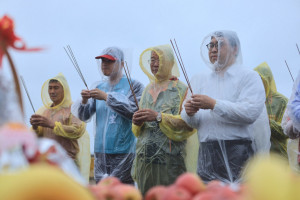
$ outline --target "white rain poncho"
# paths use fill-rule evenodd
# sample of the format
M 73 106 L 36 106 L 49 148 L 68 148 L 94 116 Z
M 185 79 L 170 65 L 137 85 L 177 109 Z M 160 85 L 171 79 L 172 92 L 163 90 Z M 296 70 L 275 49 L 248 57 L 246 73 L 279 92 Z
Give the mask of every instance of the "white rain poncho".
M 80 121 L 80 120 L 71 114 L 71 105 L 72 103 L 70 91 L 68 84 L 63 74 L 59 73 L 57 76 L 48 80 L 43 84 L 41 92 L 42 101 L 44 105 L 35 113 L 43 116 L 48 118 L 54 122 L 55 122 L 55 126 L 53 129 L 46 127 L 39 126 L 35 131 L 39 136 L 52 139 L 58 142 L 67 152 L 69 156 L 77 162 L 76 156 L 79 151 L 78 143 L 77 139 L 83 135 L 85 131 L 85 123 Z M 56 80 L 63 86 L 64 96 L 63 100 L 57 106 L 52 106 L 53 103 L 50 97 L 48 92 L 48 88 L 50 80 Z
M 300 134 L 300 70 L 296 79 L 294 83 L 291 96 L 288 102 L 287 108 L 284 114 L 282 121 L 282 127 L 284 131 L 284 133 L 291 139 L 288 139 L 287 148 L 288 157 L 290 166 L 293 170 L 299 173 L 300 173 L 300 144 L 299 140 Z
M 181 119 L 180 114 L 182 107 L 182 103 L 186 95 L 187 90 L 187 86 L 177 79 L 179 72 L 172 50 L 169 45 L 151 47 L 143 51 L 140 57 L 140 66 L 143 71 L 149 78 L 150 82 L 145 89 L 139 104 L 140 109 L 150 109 L 161 113 L 162 117 L 161 122 L 154 121 L 146 122 L 139 126 L 133 124 L 132 128 L 133 132 L 138 139 L 136 150 L 136 158 L 134 164 L 133 176 L 137 183 L 139 190 L 144 194 L 152 187 L 158 185 L 168 185 L 173 183 L 179 175 L 187 171 L 185 163 L 186 151 L 186 139 L 193 134 L 196 130 L 191 128 Z M 150 62 L 159 62 L 158 72 L 154 76 L 151 71 Z M 154 52 L 158 55 L 159 60 L 151 61 L 151 53 Z
M 86 104 L 82 104 L 82 99 L 79 99 L 72 107 L 72 113 L 79 117 L 82 121 L 89 121 L 95 115 L 95 130 L 94 153 L 95 160 L 94 163 L 94 175 L 96 182 L 108 176 L 114 176 L 118 178 L 124 183 L 134 184 L 134 182 L 130 173 L 135 153 L 135 148 L 136 140 L 131 130 L 132 117 L 137 108 L 134 97 L 131 91 L 127 78 L 122 72 L 124 65 L 124 54 L 118 47 L 111 47 L 103 50 L 101 55 L 111 56 L 116 59 L 113 63 L 111 74 L 105 74 L 103 71 L 107 69 L 98 55 L 96 58 L 100 68 L 102 79 L 101 81 L 96 83 L 94 88 L 104 91 L 107 95 L 107 101 L 90 98 Z M 133 90 L 139 102 L 144 86 L 137 81 L 132 80 Z
M 270 135 L 270 131 L 267 114 L 265 107 L 265 93 L 263 84 L 258 74 L 254 71 L 246 69 L 242 67 L 242 54 L 239 40 L 235 32 L 229 31 L 219 31 L 210 34 L 204 38 L 201 48 L 201 54 L 205 62 L 212 70 L 210 74 L 195 75 L 191 81 L 191 86 L 195 94 L 205 95 L 216 100 L 213 110 L 205 109 L 201 109 L 192 116 L 188 116 L 185 110 L 183 110 L 181 116 L 191 127 L 198 129 L 198 136 L 200 143 L 197 173 L 206 182 L 217 179 L 227 183 L 240 181 L 240 173 L 243 166 L 246 162 L 255 152 L 263 149 L 263 143 L 261 149 L 255 145 L 255 141 Z M 258 118 L 260 126 L 265 126 L 260 128 L 260 134 L 255 134 L 254 128 Z M 191 94 L 188 94 L 187 101 L 191 98 Z

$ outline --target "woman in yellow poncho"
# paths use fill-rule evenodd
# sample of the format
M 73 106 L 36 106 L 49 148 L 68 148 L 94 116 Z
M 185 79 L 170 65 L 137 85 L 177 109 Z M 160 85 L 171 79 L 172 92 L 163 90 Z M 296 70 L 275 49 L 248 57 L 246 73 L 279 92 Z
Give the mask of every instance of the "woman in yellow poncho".
M 179 77 L 179 71 L 174 58 L 173 52 L 169 45 L 166 45 L 149 48 L 143 51 L 140 57 L 140 65 L 143 71 L 149 78 L 150 82 L 144 91 L 141 98 L 139 110 L 133 115 L 133 124 L 132 128 L 133 132 L 138 139 L 136 147 L 136 157 L 134 163 L 134 170 L 133 175 L 143 195 L 152 187 L 156 185 L 168 185 L 173 183 L 180 174 L 186 172 L 186 167 L 184 160 L 186 153 L 185 151 L 186 139 L 196 131 L 191 128 L 181 119 L 180 114 L 183 101 L 187 92 L 187 87 L 176 78 Z
M 267 63 L 263 61 L 263 63 L 256 67 L 254 70 L 258 72 L 262 79 L 264 84 L 266 95 L 266 106 L 268 114 L 271 131 L 271 151 L 279 154 L 287 158 L 287 136 L 283 132 L 281 125 L 281 121 L 285 110 L 287 105 L 288 99 L 283 95 L 277 92 L 276 85 L 273 76 L 272 72 Z

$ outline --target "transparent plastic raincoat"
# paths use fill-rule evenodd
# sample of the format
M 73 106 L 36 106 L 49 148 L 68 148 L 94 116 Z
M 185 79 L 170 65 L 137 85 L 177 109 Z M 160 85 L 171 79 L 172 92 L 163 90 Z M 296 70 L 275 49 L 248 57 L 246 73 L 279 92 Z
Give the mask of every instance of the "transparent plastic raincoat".
M 93 89 L 96 88 L 106 93 L 107 97 L 106 101 L 93 98 L 90 98 L 86 104 L 82 104 L 82 98 L 72 105 L 72 113 L 77 116 L 82 120 L 88 122 L 94 115 L 95 129 L 94 156 L 95 157 L 94 166 L 94 175 L 96 182 L 108 176 L 114 176 L 118 178 L 124 183 L 133 184 L 134 182 L 130 174 L 135 151 L 136 140 L 131 130 L 132 118 L 133 114 L 137 109 L 137 107 L 127 79 L 125 75 L 123 75 L 124 59 L 124 55 L 123 51 L 116 47 L 110 47 L 103 50 L 101 56 L 97 56 L 96 58 L 98 62 L 102 78 L 100 82 L 95 83 Z M 133 90 L 139 102 L 140 97 L 144 88 L 142 84 L 135 80 L 132 80 Z M 108 70 L 104 63 L 102 66 L 102 57 L 106 58 L 115 59 L 113 62 L 111 74 L 104 74 L 103 70 Z
M 35 131 L 39 136 L 47 138 L 53 139 L 59 143 L 67 152 L 70 157 L 78 163 L 76 156 L 79 151 L 78 143 L 77 139 L 83 135 L 85 131 L 85 123 L 81 121 L 77 118 L 71 114 L 71 105 L 72 103 L 70 91 L 68 84 L 63 74 L 59 73 L 57 76 L 48 80 L 43 84 L 41 92 L 42 101 L 44 106 L 39 109 L 36 113 L 45 117 L 55 122 L 55 126 L 53 129 L 46 127 L 39 126 Z M 49 81 L 53 79 L 56 80 L 63 86 L 64 93 L 64 97 L 60 104 L 52 107 L 53 103 L 49 96 L 48 89 Z
M 299 139 L 300 135 L 300 70 L 296 79 L 294 83 L 291 96 L 288 102 L 287 108 L 285 112 L 282 120 L 282 124 L 281 124 L 285 134 L 289 137 L 287 144 L 287 150 L 290 167 L 295 171 L 299 173 L 300 173 L 300 143 Z
M 15 84 L 4 75 L 3 70 L 2 68 L 0 71 L 0 126 L 1 126 L 8 122 L 17 122 L 24 123 L 23 115 L 19 104 L 18 97 L 15 91 Z
M 169 45 L 166 45 L 149 48 L 143 51 L 140 57 L 140 66 L 143 71 L 149 78 L 150 82 L 145 89 L 139 104 L 140 109 L 150 109 L 161 113 L 162 118 L 161 122 L 156 121 L 146 122 L 139 126 L 133 124 L 132 128 L 133 132 L 138 139 L 136 149 L 136 158 L 134 164 L 133 176 L 137 183 L 139 190 L 144 194 L 152 187 L 158 185 L 168 185 L 173 183 L 180 174 L 186 172 L 186 167 L 184 160 L 186 153 L 185 149 L 186 139 L 196 131 L 188 126 L 181 118 L 180 115 L 182 104 L 187 92 L 187 86 L 177 79 L 179 72 L 172 50 Z M 155 76 L 151 73 L 150 64 L 151 54 L 153 51 L 159 56 L 159 67 Z
M 205 95 L 217 101 L 212 109 L 199 109 L 194 115 L 189 116 L 184 109 L 181 114 L 183 120 L 193 128 L 197 128 L 200 145 L 199 151 L 197 172 L 202 179 L 206 182 L 213 180 L 219 180 L 225 182 L 236 182 L 240 181 L 240 175 L 242 168 L 246 162 L 255 152 L 264 149 L 264 146 L 257 147 L 255 141 L 270 137 L 270 131 L 267 114 L 265 107 L 265 94 L 263 85 L 259 75 L 255 72 L 242 67 L 242 54 L 239 40 L 235 32 L 229 31 L 218 31 L 210 34 L 204 38 L 201 47 L 201 54 L 204 61 L 212 70 L 212 73 L 196 75 L 191 80 L 192 87 L 195 95 Z M 266 128 L 258 129 L 261 133 L 256 135 L 254 127 L 258 119 L 260 126 L 266 126 Z M 186 102 L 191 98 L 189 93 Z
M 283 95 L 277 92 L 275 81 L 271 70 L 267 63 L 263 61 L 263 63 L 256 67 L 254 70 L 258 72 L 263 82 L 265 88 L 266 96 L 266 106 L 268 114 L 271 131 L 271 152 L 279 153 L 281 155 L 287 158 L 287 148 L 286 146 L 288 137 L 284 134 L 281 125 L 281 121 L 285 110 L 287 105 L 288 99 Z

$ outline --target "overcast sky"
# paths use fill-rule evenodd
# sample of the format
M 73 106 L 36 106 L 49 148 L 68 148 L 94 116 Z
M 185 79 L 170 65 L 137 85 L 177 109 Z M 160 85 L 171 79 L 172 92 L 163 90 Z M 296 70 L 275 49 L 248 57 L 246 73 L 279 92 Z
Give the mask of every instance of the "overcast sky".
M 35 109 L 42 106 L 40 91 L 44 81 L 62 72 L 66 77 L 70 87 L 73 100 L 77 100 L 84 85 L 62 48 L 69 44 L 72 48 L 88 85 L 100 79 L 100 77 L 94 57 L 100 54 L 101 50 L 109 46 L 118 46 L 122 48 L 130 49 L 132 61 L 131 68 L 131 76 L 146 85 L 149 81 L 138 65 L 140 52 L 149 47 L 169 43 L 170 38 L 176 38 L 189 77 L 196 73 L 209 71 L 202 61 L 200 55 L 200 45 L 204 37 L 209 33 L 216 30 L 231 30 L 236 31 L 240 39 L 244 66 L 250 69 L 254 68 L 265 60 L 272 69 L 278 91 L 288 97 L 290 96 L 293 83 L 284 61 L 286 60 L 295 79 L 300 65 L 300 57 L 295 44 L 300 45 L 300 0 L 294 0 L 218 0 L 131 0 L 111 0 L 107 1 L 101 0 L 53 0 L 49 1 L 35 0 L 0 0 L 0 17 L 6 14 L 15 20 L 15 33 L 24 39 L 28 47 L 44 47 L 45 51 L 29 53 L 10 50 L 19 74 L 23 76 L 32 99 Z M 25 94 L 24 99 L 27 123 L 33 111 Z M 4 58 L 3 69 L 8 71 L 8 63 Z M 88 131 L 92 133 L 92 125 L 88 124 Z M 182 75 L 180 80 L 185 81 Z

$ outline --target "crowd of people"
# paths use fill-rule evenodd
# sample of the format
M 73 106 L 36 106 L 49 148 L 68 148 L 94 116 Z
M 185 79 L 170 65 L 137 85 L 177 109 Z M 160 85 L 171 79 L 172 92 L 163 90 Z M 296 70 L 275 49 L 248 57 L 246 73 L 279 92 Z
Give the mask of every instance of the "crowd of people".
M 207 74 L 198 74 L 193 76 L 190 83 L 193 93 L 179 78 L 179 69 L 172 48 L 168 45 L 149 47 L 140 54 L 140 67 L 149 79 L 149 84 L 145 87 L 137 80 L 128 80 L 123 71 L 125 60 L 123 51 L 117 47 L 109 47 L 103 50 L 101 54 L 95 57 L 98 62 L 101 73 L 101 80 L 88 89 L 82 90 L 79 100 L 72 103 L 69 86 L 64 76 L 59 74 L 43 83 L 41 96 L 44 106 L 29 118 L 32 128 L 39 137 L 51 138 L 61 144 L 82 172 L 87 176 L 90 166 L 89 139 L 85 127 L 92 117 L 95 131 L 94 148 L 94 176 L 96 183 L 108 176 L 115 176 L 122 182 L 128 184 L 136 184 L 143 195 L 154 185 L 171 185 L 180 174 L 190 171 L 198 174 L 204 182 L 218 180 L 228 183 L 242 181 L 242 170 L 249 159 L 257 154 L 273 152 L 289 160 L 291 168 L 300 171 L 299 141 L 300 133 L 300 73 L 294 83 L 292 95 L 289 100 L 277 91 L 271 68 L 264 62 L 252 70 L 243 67 L 241 45 L 237 34 L 232 31 L 216 31 L 204 37 L 201 47 L 201 55 L 205 63 L 212 71 Z

